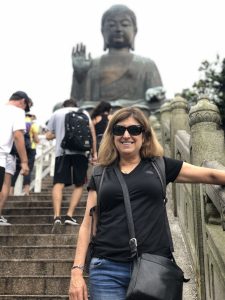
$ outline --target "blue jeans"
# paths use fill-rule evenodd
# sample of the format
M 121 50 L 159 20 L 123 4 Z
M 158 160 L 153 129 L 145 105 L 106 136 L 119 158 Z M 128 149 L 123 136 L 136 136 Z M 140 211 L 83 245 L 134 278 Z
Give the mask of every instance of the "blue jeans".
M 125 300 L 127 289 L 130 281 L 132 270 L 132 262 L 125 263 L 117 262 L 110 260 L 102 258 L 92 258 L 90 265 L 89 279 L 90 299 L 93 300 Z

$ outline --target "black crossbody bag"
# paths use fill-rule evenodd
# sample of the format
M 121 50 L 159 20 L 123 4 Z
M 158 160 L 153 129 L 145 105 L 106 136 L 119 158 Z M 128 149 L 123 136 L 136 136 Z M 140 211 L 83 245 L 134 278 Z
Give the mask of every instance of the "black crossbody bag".
M 185 279 L 183 272 L 180 267 L 176 263 L 174 258 L 170 259 L 162 256 L 146 253 L 138 255 L 137 246 L 137 240 L 136 240 L 130 200 L 128 189 L 125 181 L 119 169 L 115 165 L 114 169 L 122 188 L 129 233 L 130 238 L 129 243 L 132 258 L 134 258 L 133 263 L 133 270 L 126 297 L 127 300 L 182 300 L 183 282 L 189 281 L 189 279 Z M 165 207 L 165 214 L 167 230 L 170 243 L 171 255 L 173 250 L 172 238 Z M 164 193 L 165 185 L 157 166 L 153 159 L 152 164 L 156 171 L 160 179 Z

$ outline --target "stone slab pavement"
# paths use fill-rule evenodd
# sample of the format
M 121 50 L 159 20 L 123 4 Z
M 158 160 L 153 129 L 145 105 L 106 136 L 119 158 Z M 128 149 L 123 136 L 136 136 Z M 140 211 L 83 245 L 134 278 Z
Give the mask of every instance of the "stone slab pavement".
M 198 300 L 197 294 L 196 283 L 196 279 L 191 264 L 191 260 L 184 241 L 179 223 L 178 217 L 174 217 L 173 213 L 170 207 L 169 202 L 167 205 L 167 212 L 171 230 L 172 236 L 173 237 L 174 249 L 175 249 L 174 256 L 177 263 L 181 268 L 184 272 L 186 278 L 190 278 L 190 282 L 184 283 L 183 288 L 183 300 Z M 168 203 L 170 200 L 170 191 L 169 193 L 167 189 Z

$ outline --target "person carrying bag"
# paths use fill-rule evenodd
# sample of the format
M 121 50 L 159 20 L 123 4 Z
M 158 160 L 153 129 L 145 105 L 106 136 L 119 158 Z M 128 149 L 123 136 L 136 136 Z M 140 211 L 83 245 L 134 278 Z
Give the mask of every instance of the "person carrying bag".
M 149 122 L 142 111 L 134 107 L 126 107 L 115 112 L 109 122 L 100 146 L 98 156 L 98 165 L 94 171 L 88 184 L 88 195 L 84 218 L 79 231 L 74 263 L 72 267 L 69 294 L 69 300 L 88 300 L 88 296 L 93 300 L 181 300 L 184 277 L 182 271 L 174 261 L 172 253 L 173 249 L 165 207 L 165 193 L 164 186 L 171 182 L 186 183 L 192 183 L 225 184 L 225 171 L 196 166 L 182 161 L 163 156 L 163 151 Z M 84 266 L 86 257 L 91 239 L 92 243 L 91 259 L 87 266 L 89 270 L 88 289 L 85 279 Z M 91 237 L 92 217 L 89 211 L 96 206 L 95 217 L 96 221 L 93 228 L 94 240 Z M 164 170 L 164 176 L 158 172 L 161 168 L 155 168 L 154 163 L 163 160 Z M 128 192 L 124 192 L 120 184 L 125 181 L 122 185 L 127 187 Z M 96 169 L 104 169 L 105 173 L 102 179 L 102 170 L 96 173 Z M 101 178 L 101 188 L 99 188 Z M 128 210 L 132 212 L 127 214 Z
M 182 300 L 183 282 L 187 282 L 190 280 L 184 278 L 183 272 L 176 263 L 172 254 L 173 248 L 172 238 L 167 218 L 166 207 L 165 210 L 165 218 L 167 226 L 167 231 L 169 236 L 172 259 L 148 253 L 143 253 L 138 256 L 137 245 L 137 240 L 135 237 L 135 233 L 129 194 L 126 183 L 121 173 L 117 167 L 114 167 L 115 172 L 123 190 L 124 202 L 130 238 L 129 243 L 131 253 L 134 258 L 133 270 L 126 297 L 127 300 Z M 164 183 L 157 165 L 156 160 L 152 162 L 153 166 L 158 174 L 163 188 L 165 192 Z M 164 164 L 163 159 L 158 159 L 158 164 Z

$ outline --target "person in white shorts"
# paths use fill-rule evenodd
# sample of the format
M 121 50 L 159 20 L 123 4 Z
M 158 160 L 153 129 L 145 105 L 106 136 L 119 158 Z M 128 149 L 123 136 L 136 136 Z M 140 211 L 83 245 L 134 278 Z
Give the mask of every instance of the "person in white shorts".
M 0 195 L 0 226 L 3 225 L 11 225 L 7 220 L 7 219 L 2 216 L 2 210 L 4 206 L 5 202 L 8 197 L 10 189 L 11 183 L 11 179 L 15 172 L 16 168 L 16 157 L 10 154 L 8 154 L 6 160 L 5 173 L 4 180 L 2 188 Z
M 25 121 L 25 112 L 29 111 L 32 104 L 32 101 L 25 92 L 21 91 L 17 91 L 11 95 L 8 102 L 0 106 L 0 204 L 5 198 L 4 192 L 2 196 L 2 188 L 5 181 L 5 177 L 7 161 L 9 155 L 12 149 L 13 143 L 14 142 L 20 158 L 21 162 L 21 174 L 25 176 L 29 173 L 28 159 L 27 156 L 24 139 Z M 1 224 L 5 220 L 0 213 Z M 3 205 L 1 204 L 1 209 L 3 208 Z M 6 177 L 7 184 L 8 182 Z

